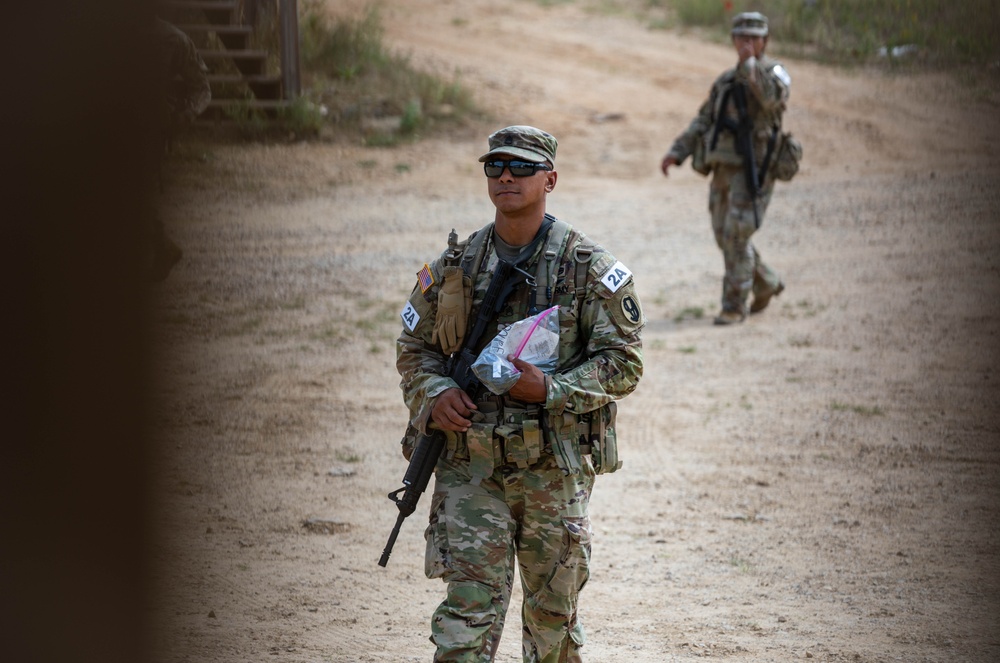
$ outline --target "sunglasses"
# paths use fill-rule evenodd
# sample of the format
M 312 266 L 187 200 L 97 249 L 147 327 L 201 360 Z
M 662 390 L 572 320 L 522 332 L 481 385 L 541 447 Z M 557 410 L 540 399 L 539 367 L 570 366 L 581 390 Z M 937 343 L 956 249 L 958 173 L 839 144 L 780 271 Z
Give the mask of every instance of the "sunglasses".
M 518 160 L 491 160 L 484 163 L 484 171 L 486 176 L 490 178 L 499 178 L 502 174 L 505 168 L 509 169 L 512 176 L 520 178 L 534 175 L 538 170 L 548 171 L 553 168 L 543 163 L 537 163 Z

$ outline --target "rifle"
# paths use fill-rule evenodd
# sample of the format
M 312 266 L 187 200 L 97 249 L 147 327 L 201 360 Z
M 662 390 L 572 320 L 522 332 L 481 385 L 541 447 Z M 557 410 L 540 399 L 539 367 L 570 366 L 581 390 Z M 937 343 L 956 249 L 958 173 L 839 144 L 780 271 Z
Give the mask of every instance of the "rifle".
M 379 561 L 378 565 L 385 568 L 404 520 L 414 512 L 421 496 L 425 491 L 443 450 L 446 440 L 444 432 L 434 428 L 430 433 L 419 436 L 402 481 L 403 487 L 388 494 L 388 498 L 396 504 L 399 510 L 398 516 Z M 446 365 L 446 375 L 456 382 L 459 387 L 474 399 L 481 385 L 471 368 L 476 358 L 472 351 L 493 316 L 497 313 L 513 288 L 517 277 L 516 273 L 510 278 L 513 267 L 512 263 L 501 260 L 498 265 L 479 309 L 476 324 L 471 333 L 465 338 L 461 349 L 450 356 Z
M 759 195 L 762 183 L 762 174 L 759 174 L 753 148 L 753 123 L 748 113 L 745 84 L 735 81 L 724 94 L 712 139 L 711 149 L 715 149 L 720 129 L 725 129 L 734 133 L 736 150 L 743 158 L 745 163 L 744 172 L 746 180 L 746 185 L 752 201 L 755 223 L 755 228 L 759 230 L 760 222 L 757 206 L 757 199 Z M 726 103 L 731 95 L 737 110 L 738 120 L 734 121 L 725 114 Z

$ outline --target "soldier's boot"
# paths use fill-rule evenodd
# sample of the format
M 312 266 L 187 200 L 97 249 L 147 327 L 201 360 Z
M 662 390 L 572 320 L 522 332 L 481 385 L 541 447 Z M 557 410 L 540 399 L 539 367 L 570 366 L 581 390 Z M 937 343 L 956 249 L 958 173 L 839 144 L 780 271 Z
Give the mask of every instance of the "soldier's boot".
M 742 311 L 728 310 L 722 310 L 714 320 L 714 325 L 729 325 L 741 323 L 745 320 L 746 315 Z
M 775 289 L 767 291 L 755 296 L 749 310 L 751 314 L 760 312 L 768 306 L 772 297 L 779 296 L 783 291 L 785 287 L 783 282 L 779 281 L 778 285 Z

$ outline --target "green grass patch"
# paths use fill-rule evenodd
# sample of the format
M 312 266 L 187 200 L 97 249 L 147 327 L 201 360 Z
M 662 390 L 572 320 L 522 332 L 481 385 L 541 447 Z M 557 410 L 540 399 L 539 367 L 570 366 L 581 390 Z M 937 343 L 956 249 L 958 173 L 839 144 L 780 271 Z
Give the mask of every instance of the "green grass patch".
M 701 307 L 686 307 L 674 316 L 673 321 L 676 323 L 680 323 L 687 319 L 701 319 L 704 315 L 704 309 Z
M 446 78 L 416 69 L 406 56 L 394 52 L 385 45 L 378 7 L 370 6 L 360 18 L 332 18 L 325 12 L 325 3 L 320 0 L 306 0 L 300 4 L 300 62 L 304 92 L 315 106 L 326 109 L 325 121 L 338 131 L 364 134 L 366 144 L 380 146 L 417 138 L 439 126 L 453 124 L 478 113 L 470 92 L 459 82 L 457 74 Z
M 340 462 L 345 463 L 359 463 L 363 461 L 363 456 L 349 449 L 337 449 L 334 453 L 335 458 Z

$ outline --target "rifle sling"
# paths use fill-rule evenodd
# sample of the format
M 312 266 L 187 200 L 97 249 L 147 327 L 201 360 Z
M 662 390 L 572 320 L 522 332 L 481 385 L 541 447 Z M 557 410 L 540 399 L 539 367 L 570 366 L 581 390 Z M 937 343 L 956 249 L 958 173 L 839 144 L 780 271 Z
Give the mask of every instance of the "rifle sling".
M 448 373 L 460 368 L 461 363 L 455 359 L 475 349 L 488 324 L 503 307 L 510 294 L 524 277 L 515 267 L 524 263 L 533 255 L 538 245 L 547 234 L 556 218 L 546 214 L 543 222 L 532 241 L 522 249 L 512 262 L 500 260 L 496 268 L 479 309 L 475 325 L 465 339 L 461 350 L 453 356 L 449 362 Z
M 714 127 L 710 146 L 710 150 L 715 150 L 717 146 L 718 136 L 721 130 L 728 130 L 735 134 L 738 133 L 740 127 L 748 123 L 745 87 L 740 83 L 734 83 L 723 92 L 722 100 L 719 109 L 718 117 Z M 757 175 L 756 190 L 763 186 L 773 155 L 779 130 L 779 126 L 775 125 L 769 138 L 766 153 L 760 169 Z M 738 123 L 734 123 L 724 114 L 730 96 L 733 96 L 739 118 Z M 746 159 L 755 157 L 744 155 Z M 752 151 L 752 142 L 749 143 Z

